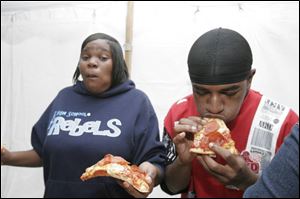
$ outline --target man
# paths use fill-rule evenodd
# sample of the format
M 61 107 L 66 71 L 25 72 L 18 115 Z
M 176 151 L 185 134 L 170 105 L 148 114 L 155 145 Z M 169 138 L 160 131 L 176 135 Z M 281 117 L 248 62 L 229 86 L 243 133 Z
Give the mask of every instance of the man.
M 188 56 L 189 75 L 192 83 L 193 94 L 186 97 L 173 104 L 164 121 L 164 142 L 168 152 L 168 164 L 165 179 L 161 186 L 164 191 L 170 194 L 182 193 L 182 197 L 242 197 L 243 190 L 255 182 L 261 170 L 267 166 L 293 125 L 299 120 L 297 114 L 287 107 L 270 99 L 251 89 L 251 83 L 256 71 L 252 67 L 252 54 L 249 44 L 243 36 L 232 30 L 219 28 L 207 32 L 198 38 L 192 46 Z M 231 131 L 231 136 L 240 155 L 234 155 L 229 152 L 221 154 L 214 158 L 192 154 L 189 150 L 192 144 L 191 136 L 202 128 L 203 121 L 201 117 L 221 118 Z

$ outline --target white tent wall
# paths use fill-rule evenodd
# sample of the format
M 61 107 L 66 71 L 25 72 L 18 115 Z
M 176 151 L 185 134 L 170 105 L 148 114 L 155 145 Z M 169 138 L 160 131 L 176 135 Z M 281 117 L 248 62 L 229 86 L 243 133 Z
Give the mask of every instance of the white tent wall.
M 278 101 L 289 106 L 298 113 L 299 107 L 299 2 L 239 2 L 134 2 L 133 41 L 132 68 L 131 78 L 135 81 L 137 88 L 141 89 L 150 97 L 159 118 L 161 133 L 163 129 L 163 119 L 171 105 L 177 100 L 191 92 L 186 60 L 191 45 L 201 34 L 213 28 L 221 27 L 234 29 L 244 35 L 249 42 L 253 52 L 253 66 L 257 71 L 253 81 L 252 88 L 256 89 Z M 30 149 L 30 136 L 31 128 L 61 88 L 72 85 L 72 77 L 79 58 L 80 46 L 85 37 L 94 32 L 103 32 L 111 35 L 118 39 L 121 44 L 125 43 L 126 11 L 126 2 L 19 2 L 1 2 L 1 143 L 11 150 L 25 150 Z M 44 188 L 42 168 L 34 169 L 1 166 L 1 197 L 42 197 Z M 179 197 L 166 195 L 157 187 L 149 197 Z

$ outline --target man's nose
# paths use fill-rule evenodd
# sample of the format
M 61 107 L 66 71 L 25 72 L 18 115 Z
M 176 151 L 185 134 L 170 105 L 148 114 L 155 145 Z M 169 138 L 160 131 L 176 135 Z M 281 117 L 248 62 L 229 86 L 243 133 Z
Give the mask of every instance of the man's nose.
M 208 100 L 208 104 L 207 111 L 213 114 L 218 114 L 222 112 L 224 110 L 224 106 L 221 97 L 216 94 L 212 94 L 210 98 Z

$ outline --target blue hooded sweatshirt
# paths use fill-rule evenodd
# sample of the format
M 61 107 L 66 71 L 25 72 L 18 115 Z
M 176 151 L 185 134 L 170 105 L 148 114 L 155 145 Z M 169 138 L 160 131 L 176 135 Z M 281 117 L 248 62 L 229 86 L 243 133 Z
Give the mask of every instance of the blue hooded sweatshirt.
M 103 93 L 96 96 L 90 93 L 84 86 L 83 82 L 79 81 L 74 85 L 61 90 L 32 129 L 32 135 L 31 140 L 33 148 L 43 160 L 44 171 L 45 191 L 44 197 L 76 197 L 80 198 L 85 197 L 131 197 L 122 187 L 117 184 L 116 180 L 110 177 L 99 177 L 83 182 L 81 181 L 80 176 L 84 173 L 86 168 L 94 164 L 104 157 L 108 153 L 122 157 L 133 164 L 139 165 L 146 160 L 156 165 L 163 173 L 165 160 L 164 147 L 159 138 L 159 133 L 157 117 L 151 104 L 147 96 L 141 91 L 135 88 L 135 84 L 131 80 L 127 80 L 126 82 L 114 87 Z

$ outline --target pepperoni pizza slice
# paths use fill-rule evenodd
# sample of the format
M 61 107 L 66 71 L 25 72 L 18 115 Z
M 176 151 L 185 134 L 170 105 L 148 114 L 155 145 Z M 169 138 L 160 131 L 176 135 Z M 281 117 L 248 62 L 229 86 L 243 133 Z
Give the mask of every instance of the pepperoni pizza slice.
M 93 178 L 100 176 L 108 176 L 125 181 L 132 185 L 134 188 L 143 193 L 148 193 L 150 188 L 148 184 L 145 179 L 146 177 L 146 173 L 142 171 L 135 165 L 129 165 L 130 163 L 126 161 L 126 160 L 119 156 L 114 156 L 110 154 L 106 154 L 104 158 L 95 164 L 90 167 L 87 168 L 80 178 L 84 181 Z
M 227 127 L 223 120 L 216 118 L 204 118 L 207 122 L 204 124 L 202 129 L 198 132 L 194 134 L 194 137 L 193 144 L 190 150 L 191 152 L 199 154 L 205 154 L 214 157 L 216 156 L 215 152 L 210 149 L 208 145 L 212 142 L 228 150 L 233 154 L 238 154 L 238 152 L 236 148 L 235 147 L 235 143 L 232 139 L 230 134 L 230 130 Z

